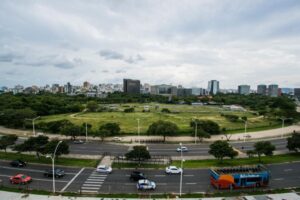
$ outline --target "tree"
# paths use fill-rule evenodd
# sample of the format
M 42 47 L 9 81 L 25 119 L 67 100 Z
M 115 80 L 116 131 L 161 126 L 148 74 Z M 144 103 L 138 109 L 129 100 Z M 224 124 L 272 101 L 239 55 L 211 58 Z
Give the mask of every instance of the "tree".
M 197 126 L 197 136 L 199 139 L 201 143 L 203 140 L 203 138 L 210 138 L 210 134 L 203 130 L 204 129 L 200 126 L 201 127 Z M 190 124 L 191 128 L 192 126 L 195 132 L 197 122 L 193 120 L 192 120 Z
M 163 113 L 171 113 L 171 112 L 168 108 L 164 108 L 160 111 Z
M 126 113 L 130 113 L 134 112 L 134 108 L 132 107 L 130 108 L 128 108 L 124 109 L 125 114 Z
M 79 136 L 83 134 L 82 132 L 82 128 L 79 126 L 75 125 L 71 123 L 69 124 L 67 124 L 61 128 L 61 134 L 68 136 L 71 136 L 71 139 L 75 140 L 77 136 Z
M 88 111 L 93 112 L 97 111 L 98 105 L 99 104 L 95 101 L 89 101 L 86 106 L 86 109 L 87 107 Z
M 39 160 L 40 157 L 40 153 L 42 154 L 44 150 L 45 145 L 48 143 L 48 137 L 46 136 L 39 136 L 37 137 L 31 137 L 26 140 L 21 144 L 15 146 L 14 149 L 15 150 L 19 152 L 33 151 L 35 152 Z
M 96 133 L 97 136 L 100 136 L 102 141 L 103 141 L 105 137 L 119 135 L 120 133 L 120 129 L 121 131 L 119 124 L 115 123 L 108 123 L 101 125 L 99 128 L 99 129 Z
M 43 150 L 43 154 L 53 154 L 57 145 L 59 141 L 60 140 L 53 140 L 49 142 L 45 145 L 45 146 Z M 64 141 L 63 140 L 59 146 L 58 146 L 55 156 L 58 158 L 60 155 L 65 154 L 69 154 L 69 145 Z
M 237 156 L 238 154 L 238 152 L 237 152 L 231 147 L 227 141 L 223 141 L 219 140 L 211 144 L 210 147 L 209 154 L 213 155 L 216 158 L 222 163 L 223 162 L 223 158 L 226 157 L 233 158 Z
M 16 135 L 4 135 L 6 136 L 2 136 L 0 139 L 0 149 L 4 149 L 5 153 L 7 148 L 7 147 L 11 145 L 14 145 L 18 138 Z
M 261 155 L 263 154 L 267 156 L 269 156 L 273 155 L 273 151 L 275 150 L 275 146 L 269 141 L 259 141 L 261 142 L 256 142 L 254 145 L 254 150 L 258 156 L 259 158 L 259 163 L 261 160 Z
M 298 133 L 293 133 L 292 136 L 287 138 L 287 149 L 288 147 L 289 151 L 293 151 L 298 152 L 298 151 L 300 148 L 300 134 Z
M 193 127 L 197 124 L 197 128 L 200 130 L 202 130 L 206 133 L 210 135 L 219 134 L 220 134 L 221 130 L 220 132 L 220 127 L 216 122 L 209 120 L 201 120 L 197 119 L 195 120 L 190 122 L 190 126 Z
M 179 129 L 178 129 L 177 125 L 171 122 L 159 120 L 159 121 L 152 123 L 149 127 L 147 131 L 147 134 L 150 135 L 162 135 L 164 139 L 164 143 L 165 141 L 165 137 L 168 136 L 176 135 Z
M 134 145 L 133 150 L 132 150 L 125 154 L 125 157 L 130 160 L 138 160 L 139 162 L 139 166 L 142 160 L 146 160 L 151 158 L 149 151 L 147 150 L 146 146 L 135 146 Z

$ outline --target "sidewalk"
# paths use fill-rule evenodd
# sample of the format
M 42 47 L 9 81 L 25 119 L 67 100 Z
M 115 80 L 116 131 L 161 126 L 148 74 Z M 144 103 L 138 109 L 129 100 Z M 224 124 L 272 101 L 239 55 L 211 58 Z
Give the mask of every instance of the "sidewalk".
M 105 200 L 111 200 L 122 199 L 127 200 L 125 199 L 132 200 L 138 200 L 135 198 L 136 199 L 130 198 L 111 198 L 91 197 L 77 197 L 57 196 L 39 195 L 31 194 L 17 193 L 2 191 L 0 191 L 0 193 L 1 199 L 6 200 L 96 200 L 100 199 Z M 300 196 L 295 193 L 284 193 L 280 194 L 268 194 L 264 195 L 248 196 L 244 196 L 248 199 L 254 199 L 252 200 L 261 199 L 266 199 L 283 200 L 281 199 L 290 200 L 300 200 Z M 201 199 L 202 200 L 220 200 L 225 199 L 222 197 L 216 197 L 212 198 L 167 198 L 170 199 L 182 199 L 197 200 Z M 240 199 L 240 197 L 226 197 L 227 200 L 231 200 Z M 145 198 L 137 198 L 140 199 L 147 199 Z M 157 199 L 163 199 L 161 198 L 154 198 Z

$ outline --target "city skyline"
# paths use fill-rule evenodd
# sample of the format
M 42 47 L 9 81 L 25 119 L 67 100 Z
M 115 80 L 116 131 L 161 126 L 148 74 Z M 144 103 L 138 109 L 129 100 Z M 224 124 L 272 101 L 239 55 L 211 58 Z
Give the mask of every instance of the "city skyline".
M 88 1 L 76 0 L 71 2 L 51 1 L 1 1 L 0 28 L 0 71 L 1 77 L 0 86 L 12 87 L 18 84 L 27 85 L 42 85 L 56 83 L 63 84 L 70 82 L 76 85 L 88 80 L 95 83 L 122 83 L 123 78 L 127 77 L 155 85 L 162 83 L 192 87 L 206 87 L 209 80 L 220 80 L 220 88 L 235 88 L 239 85 L 249 85 L 253 88 L 260 84 L 270 85 L 275 83 L 283 87 L 300 88 L 299 68 L 300 62 L 300 2 L 295 0 L 279 1 L 183 1 Z

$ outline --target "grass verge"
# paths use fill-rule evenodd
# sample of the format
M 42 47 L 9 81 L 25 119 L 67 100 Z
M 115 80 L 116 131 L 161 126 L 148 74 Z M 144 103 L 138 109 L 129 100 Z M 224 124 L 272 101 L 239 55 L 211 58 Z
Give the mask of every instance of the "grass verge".
M 166 165 L 156 164 L 145 164 L 141 163 L 141 164 L 139 167 L 137 163 L 113 163 L 112 166 L 114 168 L 119 168 L 117 169 L 126 168 L 152 168 L 150 169 L 156 168 L 154 169 L 164 168 L 165 166 Z
M 300 153 L 292 153 L 288 154 L 270 156 L 265 156 L 261 158 L 261 162 L 259 162 L 258 158 L 257 157 L 249 158 L 226 159 L 221 163 L 217 160 L 213 159 L 199 160 L 186 160 L 184 163 L 184 168 L 195 168 L 216 167 L 232 166 L 249 165 L 255 165 L 261 163 L 262 164 L 272 164 L 290 162 L 296 161 L 300 161 Z M 172 161 L 172 165 L 180 166 L 181 162 L 182 161 Z
M 20 159 L 25 161 L 29 163 L 33 163 L 48 164 L 50 165 L 51 163 L 51 159 L 44 157 L 46 156 L 41 156 L 39 160 L 35 155 L 31 155 L 18 153 L 14 153 L 8 152 L 9 153 L 1 152 L 0 153 L 0 158 L 3 160 L 11 160 Z M 55 160 L 55 164 L 58 165 L 70 166 L 83 167 L 96 167 L 99 162 L 99 160 L 95 159 L 87 159 L 67 158 L 63 158 L 59 157 L 59 158 Z

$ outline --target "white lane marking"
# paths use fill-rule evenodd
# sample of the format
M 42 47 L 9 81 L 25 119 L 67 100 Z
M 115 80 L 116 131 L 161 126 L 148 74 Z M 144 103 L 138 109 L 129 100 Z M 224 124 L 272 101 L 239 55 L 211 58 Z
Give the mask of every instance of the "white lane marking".
M 88 184 L 84 183 L 82 186 L 82 188 L 85 187 L 100 187 L 100 185 L 92 184 Z
M 87 180 L 91 180 L 98 181 L 96 180 L 102 181 L 106 179 L 104 178 L 96 178 L 91 177 L 87 178 Z
M 95 174 L 91 174 L 90 178 L 91 177 L 107 177 L 107 175 L 101 175 Z
M 89 187 L 82 186 L 81 189 L 85 189 L 96 190 L 100 189 L 100 186 L 87 186 Z
M 94 193 L 98 191 L 96 190 L 81 190 L 81 192 L 86 193 Z
M 294 170 L 292 169 L 285 169 L 284 171 L 286 172 Z
M 85 168 L 82 168 L 72 179 L 68 182 L 64 188 L 61 188 L 63 189 L 59 192 L 64 192 L 69 186 L 82 172 L 82 170 L 83 172 Z
M 51 182 L 54 180 L 50 179 L 44 179 L 36 178 L 32 178 L 33 181 L 37 180 L 40 181 L 44 181 Z M 59 180 L 56 179 L 55 181 L 57 182 L 66 183 L 69 181 Z M 12 177 L 12 175 L 0 175 L 0 177 Z
M 127 177 L 130 177 L 130 175 L 128 174 L 124 175 Z
M 186 183 L 186 185 L 196 185 L 198 183 Z
M 9 169 L 22 171 L 35 172 L 43 172 L 44 174 L 45 170 L 38 170 L 30 169 L 22 168 L 12 167 L 0 166 L 0 168 L 5 169 Z M 77 173 L 68 173 L 70 172 L 64 174 L 68 174 L 73 175 Z
M 165 177 L 167 175 L 155 175 L 155 177 Z
M 284 180 L 284 178 L 277 178 L 275 179 L 272 180 L 279 181 Z
M 195 176 L 191 174 L 189 175 L 184 175 L 182 176 L 189 177 L 193 177 Z
M 91 183 L 95 184 L 97 183 L 100 184 L 98 183 L 103 183 L 103 181 L 87 181 L 84 183 Z

